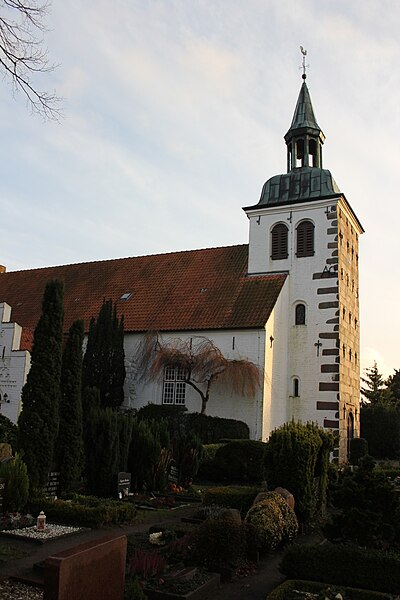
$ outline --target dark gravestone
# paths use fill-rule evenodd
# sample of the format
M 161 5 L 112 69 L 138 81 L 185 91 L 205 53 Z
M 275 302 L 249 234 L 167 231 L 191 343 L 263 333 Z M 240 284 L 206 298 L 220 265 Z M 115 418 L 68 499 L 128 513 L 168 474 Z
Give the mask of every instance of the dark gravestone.
M 118 475 L 118 497 L 121 499 L 128 497 L 130 489 L 131 481 L 131 473 L 123 472 L 119 472 Z
M 3 503 L 5 487 L 5 481 L 4 479 L 0 479 L 0 514 L 2 514 L 3 510 Z
M 169 483 L 175 483 L 175 485 L 178 481 L 179 470 L 173 465 L 171 465 L 170 472 L 168 478 Z
M 55 498 L 58 494 L 59 487 L 60 483 L 60 473 L 57 471 L 53 471 L 48 474 L 48 481 L 46 485 L 45 485 L 43 489 L 45 496 L 52 498 Z
M 44 564 L 44 600 L 123 600 L 124 592 L 127 537 L 110 535 L 103 538 L 90 541 L 61 552 L 47 558 Z

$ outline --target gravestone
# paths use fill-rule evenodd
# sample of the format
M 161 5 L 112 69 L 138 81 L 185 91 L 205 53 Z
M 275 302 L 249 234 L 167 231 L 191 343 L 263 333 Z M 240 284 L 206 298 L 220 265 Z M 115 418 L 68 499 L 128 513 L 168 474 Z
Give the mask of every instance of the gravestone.
M 178 483 L 178 479 L 179 473 L 178 469 L 172 464 L 170 468 L 170 472 L 168 478 L 169 483 Z
M 60 473 L 57 471 L 53 471 L 48 474 L 48 480 L 47 484 L 46 484 L 43 489 L 45 497 L 55 498 L 58 494 L 60 483 Z
M 118 475 L 118 496 L 120 499 L 127 498 L 129 494 L 130 490 L 131 480 L 131 473 L 123 472 L 119 472 Z

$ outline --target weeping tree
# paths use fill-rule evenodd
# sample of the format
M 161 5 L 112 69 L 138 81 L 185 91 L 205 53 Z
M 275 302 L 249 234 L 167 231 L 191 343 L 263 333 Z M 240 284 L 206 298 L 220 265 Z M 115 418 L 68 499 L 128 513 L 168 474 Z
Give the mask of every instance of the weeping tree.
M 187 340 L 176 339 L 169 342 L 163 341 L 156 332 L 148 332 L 138 347 L 134 358 L 139 381 L 161 380 L 167 367 L 179 367 L 185 375 L 184 381 L 198 393 L 201 399 L 201 414 L 205 414 L 212 389 L 216 382 L 220 385 L 225 386 L 241 396 L 254 397 L 261 384 L 262 377 L 260 368 L 252 362 L 246 359 L 230 359 L 225 357 L 217 346 L 209 339 L 205 337 L 197 337 Z
M 63 354 L 61 376 L 60 421 L 59 432 L 57 444 L 57 457 L 59 466 L 61 489 L 66 492 L 79 480 L 83 467 L 83 446 L 82 413 L 81 383 L 82 373 L 82 361 L 83 357 L 82 348 L 84 333 L 83 321 L 77 320 L 71 326 Z
M 52 280 L 47 283 L 44 293 L 42 304 L 42 313 L 34 332 L 33 345 L 31 357 L 31 366 L 26 383 L 22 391 L 22 410 L 18 423 L 18 444 L 23 453 L 23 458 L 27 466 L 31 487 L 36 488 L 45 484 L 52 465 L 55 441 L 57 439 L 59 419 L 60 383 L 62 350 L 63 316 L 63 282 L 58 280 Z

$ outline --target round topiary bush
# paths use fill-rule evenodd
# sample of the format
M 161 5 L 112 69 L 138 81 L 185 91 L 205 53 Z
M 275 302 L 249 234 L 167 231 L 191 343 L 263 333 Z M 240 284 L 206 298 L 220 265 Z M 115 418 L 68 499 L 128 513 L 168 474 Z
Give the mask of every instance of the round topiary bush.
M 245 554 L 246 543 L 245 534 L 245 530 L 241 522 L 232 518 L 228 515 L 222 515 L 208 518 L 204 523 L 200 525 L 196 531 L 193 543 L 193 557 L 197 563 L 211 568 L 220 567 L 230 567 L 238 564 Z
M 275 492 L 269 492 L 264 499 L 251 507 L 246 516 L 245 521 L 249 529 L 249 534 L 252 538 L 251 542 L 256 549 L 262 551 L 269 551 L 274 549 L 283 542 L 292 541 L 297 534 L 298 530 L 298 524 L 296 516 L 294 512 L 288 505 L 281 495 Z

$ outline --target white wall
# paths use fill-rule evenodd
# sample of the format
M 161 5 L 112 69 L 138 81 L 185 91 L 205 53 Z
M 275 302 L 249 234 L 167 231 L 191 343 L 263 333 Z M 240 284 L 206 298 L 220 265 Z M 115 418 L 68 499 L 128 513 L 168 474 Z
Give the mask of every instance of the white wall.
M 11 314 L 11 307 L 5 303 L 0 303 L 0 392 L 2 400 L 0 407 L 1 413 L 16 424 L 21 407 L 21 396 L 22 388 L 26 381 L 26 377 L 30 367 L 30 355 L 28 351 L 19 350 L 22 330 L 18 324 L 10 322 Z M 8 401 L 4 403 L 4 394 L 8 395 Z
M 200 336 L 210 338 L 227 358 L 242 358 L 250 360 L 259 366 L 263 371 L 265 359 L 264 355 L 265 329 L 258 330 L 213 331 L 183 332 L 174 332 L 163 334 L 162 339 L 170 341 L 178 338 L 184 340 Z M 263 392 L 262 387 L 254 398 L 244 398 L 217 384 L 212 389 L 206 412 L 209 415 L 242 420 L 249 425 L 251 438 L 260 439 L 262 436 L 262 398 Z M 131 360 L 143 335 L 125 333 L 125 349 L 127 369 L 127 377 L 125 387 L 126 407 L 139 408 L 149 403 L 162 404 L 162 381 L 139 384 L 135 381 L 135 370 Z M 189 412 L 201 412 L 201 399 L 197 392 L 189 386 L 186 386 L 186 406 Z M 233 338 L 235 347 L 233 350 Z

